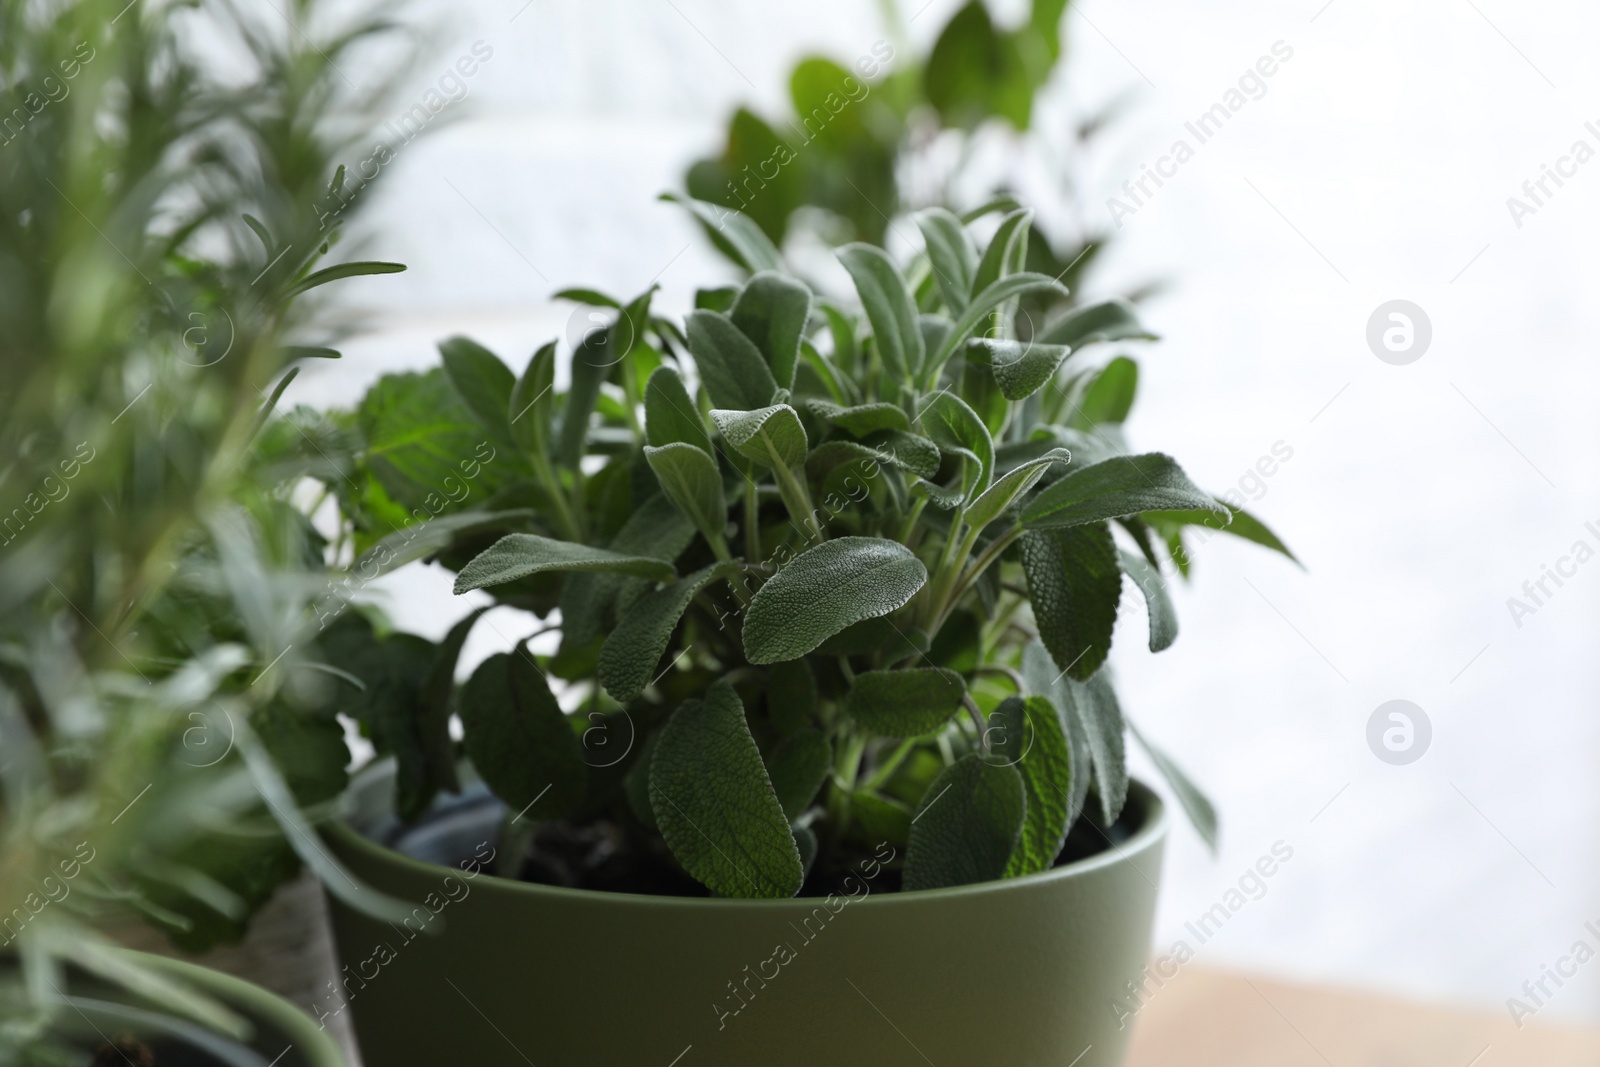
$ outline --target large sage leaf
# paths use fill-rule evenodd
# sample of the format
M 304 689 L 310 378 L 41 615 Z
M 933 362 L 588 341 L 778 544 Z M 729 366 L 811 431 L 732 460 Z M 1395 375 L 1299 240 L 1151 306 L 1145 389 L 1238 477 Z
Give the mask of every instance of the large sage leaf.
M 851 276 L 873 329 L 874 339 L 890 381 L 907 381 L 922 368 L 925 354 L 915 302 L 898 269 L 886 253 L 877 247 L 855 242 L 838 250 L 838 258 Z
M 1102 521 L 1151 510 L 1200 509 L 1221 512 L 1224 508 L 1192 483 L 1172 458 L 1158 452 L 1138 455 L 1114 457 L 1070 473 L 1041 492 L 1023 511 L 1022 524 L 1031 527 L 1065 527 Z
M 905 412 L 895 404 L 878 402 L 846 407 L 825 400 L 813 399 L 806 402 L 808 408 L 818 417 L 858 437 L 884 430 L 910 430 L 910 424 Z
M 757 346 L 724 314 L 702 309 L 691 312 L 687 321 L 687 340 L 706 391 L 717 408 L 750 410 L 771 404 L 778 387 L 772 372 Z
M 747 898 L 792 898 L 803 881 L 803 867 L 789 824 L 746 723 L 742 703 L 732 687 L 721 682 L 710 689 L 705 699 L 684 701 L 661 730 L 651 764 L 649 783 L 650 804 L 661 832 L 673 854 L 692 876 L 721 896 Z
M 786 403 L 749 411 L 713 409 L 710 416 L 726 442 L 742 456 L 765 467 L 793 468 L 805 464 L 808 446 L 807 436 L 796 411 Z
M 1120 424 L 1127 418 L 1137 393 L 1138 367 L 1133 360 L 1125 356 L 1118 356 L 1109 362 L 1095 377 L 1084 392 L 1070 421 L 1071 425 L 1087 428 L 1095 426 Z
M 1032 211 L 1020 208 L 1009 212 L 1003 217 L 974 271 L 970 287 L 970 298 L 974 298 L 981 292 L 1010 273 L 1019 269 L 1026 256 L 1026 249 L 1032 217 Z
M 1122 586 L 1118 555 L 1110 530 L 1105 524 L 1028 532 L 1018 542 L 1039 634 L 1060 669 L 1074 679 L 1085 680 L 1096 672 L 1109 652 Z
M 930 784 L 912 820 L 903 884 L 908 892 L 989 881 L 1003 878 L 1025 820 L 1026 803 L 1023 779 L 1015 767 L 988 763 L 980 755 L 968 754 L 951 765 Z
M 577 737 L 536 666 L 523 648 L 514 653 L 495 654 L 482 663 L 463 687 L 460 698 L 465 750 L 477 771 L 496 796 L 521 816 L 539 819 L 559 817 L 576 809 L 583 801 L 587 783 L 588 769 Z
M 1071 764 L 1070 776 L 1065 787 L 1068 797 L 1068 827 L 1072 824 L 1083 810 L 1093 773 L 1088 734 L 1077 708 L 1076 690 L 1081 689 L 1080 683 L 1071 681 L 1055 665 L 1049 653 L 1042 643 L 1036 640 L 1023 647 L 1022 670 L 1027 694 L 1047 698 L 1055 708 L 1066 733 Z
M 767 761 L 768 774 L 786 817 L 792 822 L 804 813 L 827 777 L 832 765 L 832 748 L 820 732 L 814 729 L 802 729 L 786 737 L 774 748 Z
M 878 670 L 863 672 L 855 678 L 846 703 L 848 714 L 864 729 L 879 736 L 903 738 L 929 735 L 944 727 L 960 708 L 966 689 L 960 674 L 940 668 L 912 668 L 901 670 Z
M 601 388 L 612 367 L 622 358 L 614 350 L 613 338 L 617 331 L 613 329 L 594 330 L 586 334 L 573 353 L 569 383 L 554 451 L 556 460 L 569 469 L 576 468 L 585 448 L 592 416 L 601 392 Z
M 778 387 L 793 390 L 801 338 L 811 311 L 812 293 L 806 285 L 786 275 L 772 271 L 763 271 L 752 277 L 741 292 L 730 313 L 732 323 L 754 342 L 765 358 Z
M 742 640 L 750 663 L 763 664 L 798 658 L 817 648 L 823 641 L 856 622 L 889 614 L 910 600 L 926 581 L 927 569 L 907 547 L 887 539 L 850 536 L 831 539 L 795 557 L 757 591 L 747 609 Z
M 985 321 L 986 317 L 1008 301 L 1026 294 L 1043 290 L 1053 290 L 1061 296 L 1067 296 L 1067 289 L 1050 276 L 1031 272 L 1017 272 L 1000 278 L 976 294 L 946 336 L 940 347 L 928 360 L 924 380 L 931 382 L 949 359 Z
M 1050 868 L 1059 854 L 1070 826 L 1073 761 L 1061 713 L 1050 699 L 1040 696 L 1006 698 L 989 717 L 992 757 L 1017 768 L 1022 775 L 1027 801 L 1026 814 L 1019 841 L 1007 864 L 1006 877 L 1035 873 Z
M 460 792 L 449 725 L 454 708 L 454 676 L 461 650 L 473 626 L 487 608 L 479 608 L 453 626 L 439 646 L 418 692 L 417 727 L 429 773 L 439 786 L 451 792 Z
M 727 522 L 727 510 L 722 477 L 716 462 L 710 454 L 691 444 L 676 442 L 659 447 L 647 446 L 644 451 L 648 463 L 667 497 L 688 517 L 709 541 L 720 539 Z
M 513 389 L 507 411 L 507 418 L 513 438 L 524 451 L 533 454 L 544 454 L 548 449 L 554 427 L 555 395 L 553 390 L 556 348 L 556 342 L 552 341 L 537 349 Z
M 737 569 L 737 565 L 713 564 L 675 583 L 648 593 L 625 610 L 602 646 L 598 668 L 600 681 L 610 695 L 621 703 L 626 703 L 639 695 L 651 681 L 679 620 L 695 596 L 714 580 Z
M 677 371 L 670 367 L 662 366 L 652 372 L 645 389 L 646 440 L 649 445 L 659 447 L 674 443 L 684 443 L 696 446 L 709 455 L 713 453 L 711 443 L 700 413 Z
M 1276 534 L 1250 513 L 1221 504 L 1227 511 L 1222 513 L 1212 510 L 1164 510 L 1147 512 L 1143 517 L 1159 530 L 1169 533 L 1184 525 L 1195 525 L 1226 533 L 1263 546 L 1278 552 L 1296 563 L 1301 563 Z M 1179 561 L 1186 566 L 1187 560 Z
M 1117 697 L 1106 672 L 1097 673 L 1085 683 L 1072 685 L 1074 707 L 1086 732 L 1103 818 L 1107 825 L 1115 821 L 1125 804 L 1129 779 L 1126 760 L 1124 731 L 1125 723 Z
M 532 534 L 514 533 L 502 538 L 463 567 L 456 577 L 454 592 L 459 594 L 475 589 L 501 584 L 531 575 L 551 571 L 605 571 L 667 581 L 675 576 L 675 571 L 669 562 L 649 556 L 630 556 Z
M 650 579 L 611 572 L 574 572 L 563 583 L 560 600 L 563 645 L 580 646 L 587 644 L 609 625 L 615 608 L 625 608 L 649 590 L 653 584 Z M 695 527 L 662 493 L 654 493 L 633 511 L 606 548 L 622 555 L 654 557 L 670 564 L 686 549 L 694 537 Z
M 782 269 L 782 260 L 778 249 L 754 221 L 740 212 L 724 206 L 667 192 L 661 199 L 678 203 L 691 212 L 715 247 L 751 273 Z

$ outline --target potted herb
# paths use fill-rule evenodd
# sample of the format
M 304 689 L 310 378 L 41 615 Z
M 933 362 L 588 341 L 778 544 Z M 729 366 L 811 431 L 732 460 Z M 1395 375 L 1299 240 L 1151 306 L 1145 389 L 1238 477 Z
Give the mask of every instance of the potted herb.
M 702 291 L 684 326 L 653 311 L 651 292 L 625 304 L 582 289 L 564 295 L 615 310 L 615 324 L 582 340 L 565 390 L 554 389 L 556 345 L 539 348 L 520 376 L 467 339 L 445 341 L 441 369 L 380 380 L 356 412 L 367 462 L 348 490 L 347 527 L 371 572 L 426 553 L 456 572 L 455 587 L 530 611 L 561 638 L 553 654 L 533 654 L 522 632 L 454 687 L 455 659 L 481 608 L 437 644 L 378 628 L 343 595 L 329 597 L 321 649 L 353 679 L 347 708 L 389 759 L 356 782 L 349 823 L 326 829 L 333 851 L 364 880 L 417 906 L 403 923 L 379 922 L 335 901 L 335 929 L 346 969 L 326 1011 L 353 1009 L 365 1055 L 377 1061 L 783 1064 L 902 1062 L 922 1056 L 941 1063 L 1117 1063 L 1126 1037 L 1108 1006 L 1145 961 L 1165 824 L 1161 801 L 1127 776 L 1124 720 L 1105 663 L 1128 575 L 1142 593 L 1153 651 L 1177 635 L 1162 570 L 1188 566 L 1182 538 L 1191 527 L 1223 528 L 1281 548 L 1274 537 L 1195 487 L 1168 455 L 1127 451 L 1120 430 L 1137 382 L 1132 360 L 1082 354 L 1098 342 L 1151 338 L 1121 300 L 1070 311 L 1024 343 L 1011 336 L 1014 301 L 1059 285 L 1024 269 L 1029 213 L 1005 213 L 980 250 L 970 223 L 939 209 L 918 216 L 927 249 L 907 271 L 870 244 L 840 250 L 860 307 L 817 297 L 747 218 L 701 202 L 687 204 L 752 275 L 743 286 Z M 1205 836 L 1216 830 L 1212 808 L 1164 755 L 1150 753 Z

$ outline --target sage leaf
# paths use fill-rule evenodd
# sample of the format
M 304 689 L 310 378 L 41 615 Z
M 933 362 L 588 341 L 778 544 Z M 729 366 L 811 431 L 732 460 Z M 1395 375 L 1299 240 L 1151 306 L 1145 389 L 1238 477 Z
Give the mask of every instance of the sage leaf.
M 667 845 L 686 871 L 715 893 L 736 898 L 786 898 L 796 895 L 803 879 L 803 868 L 793 835 L 746 722 L 742 703 L 732 687 L 720 682 L 708 691 L 705 700 L 685 700 L 662 728 L 651 764 L 649 787 L 651 807 Z
M 1055 708 L 1065 730 L 1071 762 L 1070 774 L 1065 787 L 1068 794 L 1068 828 L 1082 812 L 1093 775 L 1088 734 L 1078 710 L 1075 691 L 1081 687 L 1056 667 L 1048 651 L 1042 643 L 1036 640 L 1023 647 L 1022 670 L 1027 694 L 1047 698 Z
M 898 849 L 905 847 L 910 837 L 912 813 L 908 807 L 898 801 L 874 792 L 858 791 L 851 794 L 850 801 L 851 817 L 860 827 L 867 840 L 873 843 L 888 843 Z
M 806 285 L 786 275 L 772 271 L 761 271 L 750 279 L 733 305 L 730 316 L 734 325 L 754 342 L 766 360 L 778 387 L 793 390 L 801 340 L 811 311 L 812 293 Z
M 687 322 L 687 340 L 704 386 L 714 405 L 719 408 L 747 410 L 763 407 L 772 402 L 778 386 L 770 368 L 753 341 L 744 335 L 725 314 L 706 310 L 697 310 L 690 313 Z
M 539 348 L 530 359 L 526 369 L 512 391 L 507 413 L 507 419 L 513 439 L 528 454 L 543 454 L 548 451 L 555 407 L 554 378 L 556 342 L 552 341 Z
M 454 708 L 454 676 L 461 650 L 474 624 L 488 608 L 479 608 L 454 625 L 439 645 L 417 695 L 417 729 L 429 774 L 439 786 L 451 792 L 460 792 L 449 725 Z
M 1124 298 L 1115 299 L 1075 309 L 1048 325 L 1036 339 L 1042 343 L 1065 345 L 1075 349 L 1099 342 L 1136 339 L 1157 341 L 1160 337 L 1141 325 L 1135 307 Z
M 944 453 L 958 455 L 969 461 L 964 467 L 962 479 L 963 491 L 970 501 L 989 487 L 994 460 L 994 447 L 992 437 L 981 419 L 965 402 L 946 390 L 938 394 L 926 405 L 920 420 L 925 431 Z
M 1050 868 L 1061 851 L 1070 826 L 1073 761 L 1061 714 L 1053 702 L 1044 696 L 1013 697 L 1005 699 L 989 716 L 992 756 L 1019 770 L 1026 791 L 1026 814 L 1018 843 L 1007 864 L 1006 878 L 1035 873 Z
M 990 764 L 974 753 L 957 760 L 930 784 L 912 820 L 903 882 L 905 890 L 916 891 L 991 881 L 1003 877 L 1020 835 L 1027 807 L 1022 776 L 1015 767 Z
M 659 447 L 674 443 L 683 443 L 693 445 L 708 454 L 712 454 L 712 445 L 699 411 L 677 371 L 670 367 L 662 366 L 654 370 L 647 382 L 645 391 L 646 439 L 649 445 Z
M 805 464 L 809 442 L 797 412 L 786 403 L 748 411 L 714 409 L 710 412 L 711 418 L 726 442 L 742 456 L 762 466 L 787 469 Z
M 851 276 L 873 330 L 874 339 L 886 372 L 892 381 L 910 381 L 913 375 L 920 373 L 925 355 L 915 302 L 898 269 L 886 253 L 877 247 L 861 243 L 852 243 L 841 248 L 836 255 Z
M 974 271 L 969 290 L 969 300 L 1018 268 L 1026 257 L 1026 248 L 1032 217 L 1031 210 L 1018 208 L 1004 215 Z
M 1004 513 L 1019 497 L 1031 490 L 1054 463 L 1071 463 L 1071 453 L 1064 449 L 1052 449 L 1044 455 L 1018 465 L 997 480 L 971 503 L 964 519 L 974 529 L 981 530 Z
M 1224 514 L 1213 510 L 1160 510 L 1147 512 L 1143 517 L 1159 529 L 1170 531 L 1185 525 L 1202 526 L 1209 530 L 1224 532 L 1279 552 L 1299 566 L 1300 561 L 1272 530 L 1248 512 L 1222 503 L 1227 510 Z
M 782 269 L 782 260 L 778 249 L 754 221 L 740 212 L 724 206 L 667 192 L 661 199 L 677 203 L 691 212 L 715 247 L 752 274 L 762 271 Z
M 1073 705 L 1085 730 L 1104 822 L 1108 827 L 1119 816 L 1126 801 L 1129 777 L 1126 760 L 1124 729 L 1125 723 L 1117 697 L 1106 672 L 1100 671 L 1084 683 L 1072 685 Z
M 648 556 L 626 555 L 533 534 L 513 533 L 502 538 L 467 564 L 457 575 L 454 587 L 455 594 L 508 582 L 535 574 L 552 571 L 606 571 L 666 581 L 676 576 L 671 563 Z
M 1133 360 L 1125 356 L 1118 356 L 1109 362 L 1087 387 L 1073 414 L 1072 425 L 1080 425 L 1084 428 L 1095 426 L 1120 424 L 1127 418 L 1137 393 L 1138 367 Z
M 1175 641 L 1178 631 L 1178 624 L 1175 610 L 1168 593 L 1165 581 L 1159 571 L 1141 555 L 1119 550 L 1123 570 L 1141 591 L 1145 599 L 1149 624 L 1149 647 L 1152 652 L 1163 651 Z
M 804 729 L 791 734 L 775 746 L 766 763 L 769 777 L 787 819 L 792 823 L 804 813 L 827 778 L 832 765 L 832 748 L 822 734 L 814 729 Z
M 626 703 L 639 695 L 651 682 L 678 622 L 695 596 L 715 580 L 737 571 L 737 565 L 719 563 L 706 567 L 672 584 L 648 593 L 623 612 L 616 627 L 607 637 L 601 649 L 598 669 L 601 683 L 609 694 L 620 703 Z
M 877 670 L 864 672 L 856 676 L 846 702 L 846 711 L 862 728 L 875 735 L 898 738 L 926 736 L 943 728 L 960 708 L 966 689 L 960 674 L 941 668 L 912 668 L 900 670 Z
M 720 540 L 728 519 L 722 475 L 711 455 L 694 445 L 676 441 L 660 447 L 646 446 L 644 452 L 649 466 L 653 470 L 664 493 L 710 542 L 715 543 Z
M 895 404 L 879 402 L 846 407 L 824 400 L 812 399 L 807 402 L 807 406 L 815 415 L 855 436 L 860 437 L 882 430 L 910 430 L 910 424 L 905 412 Z
M 1117 550 L 1108 527 L 1102 524 L 1068 528 L 1026 531 L 1018 543 L 1039 634 L 1060 670 L 1076 680 L 1085 680 L 1096 672 L 1109 652 L 1121 591 L 1121 576 Z
M 1022 512 L 1022 523 L 1029 527 L 1064 527 L 1092 523 L 1152 510 L 1203 509 L 1226 514 L 1225 507 L 1194 486 L 1174 460 L 1161 452 L 1113 457 L 1072 472 L 1039 493 Z
M 593 641 L 611 622 L 615 609 L 626 607 L 650 590 L 653 584 L 650 579 L 612 572 L 571 572 L 563 583 L 560 600 L 563 646 L 581 647 Z M 695 526 L 661 493 L 655 492 L 633 511 L 607 547 L 608 551 L 630 556 L 648 556 L 672 564 L 694 538 Z
M 849 536 L 825 541 L 794 558 L 758 590 L 747 608 L 742 639 L 747 659 L 756 665 L 794 659 L 810 652 L 828 638 L 859 621 L 886 615 L 905 604 L 925 583 L 928 571 L 912 552 L 899 543 L 880 538 Z
M 1042 290 L 1053 290 L 1061 296 L 1067 296 L 1067 289 L 1050 276 L 1031 272 L 1017 272 L 1001 278 L 977 293 L 950 330 L 939 348 L 929 358 L 923 380 L 931 383 L 948 360 L 967 339 L 984 324 L 985 318 L 1008 301 L 1025 294 Z
M 974 338 L 968 342 L 967 355 L 969 361 L 989 368 L 1004 397 L 1009 400 L 1021 400 L 1031 396 L 1050 381 L 1058 368 L 1071 351 L 1068 346 L 987 338 Z
M 946 209 L 936 207 L 918 213 L 916 221 L 924 237 L 928 258 L 942 297 L 952 316 L 959 315 L 967 304 L 978 262 L 976 247 L 959 218 Z
M 1149 741 L 1132 721 L 1128 720 L 1126 726 L 1172 789 L 1191 823 L 1212 852 L 1216 853 L 1219 837 L 1218 815 L 1212 803 L 1179 766 L 1164 752 Z
M 460 705 L 466 753 L 490 790 L 523 818 L 542 819 L 560 817 L 573 811 L 584 801 L 588 772 L 578 738 L 525 649 L 512 653 L 498 653 L 481 663 L 461 690 Z

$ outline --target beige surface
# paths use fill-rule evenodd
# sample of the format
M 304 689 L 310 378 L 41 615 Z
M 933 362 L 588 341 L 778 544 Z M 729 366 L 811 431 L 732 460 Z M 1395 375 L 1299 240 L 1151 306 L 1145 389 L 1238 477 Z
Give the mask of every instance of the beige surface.
M 1506 1013 L 1474 1013 L 1396 1000 L 1372 994 L 1333 990 L 1187 967 L 1152 995 L 1137 1016 L 1128 1067 L 1472 1067 L 1594 1067 L 1600 1063 L 1600 1033 L 1528 1023 L 1519 1031 Z

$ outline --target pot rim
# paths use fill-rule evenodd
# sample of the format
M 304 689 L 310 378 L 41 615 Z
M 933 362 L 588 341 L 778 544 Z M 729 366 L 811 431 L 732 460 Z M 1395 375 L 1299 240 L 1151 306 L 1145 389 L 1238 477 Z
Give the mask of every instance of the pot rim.
M 1081 877 L 1107 866 L 1139 859 L 1163 842 L 1168 828 L 1167 809 L 1160 795 L 1136 778 L 1129 778 L 1128 804 L 1139 803 L 1145 813 L 1141 824 L 1126 841 L 1072 863 L 1021 877 L 927 890 L 869 893 L 857 902 L 873 908 L 916 906 L 916 902 L 942 900 L 966 896 L 977 897 Z M 530 901 L 543 900 L 585 904 L 609 903 L 616 907 L 728 910 L 778 910 L 825 897 L 738 899 L 625 893 L 544 885 L 485 873 L 474 876 L 488 878 L 496 892 L 525 895 Z M 371 839 L 349 824 L 347 810 L 320 826 L 320 832 L 343 850 L 352 850 L 373 861 L 431 877 L 460 876 L 460 870 L 410 856 Z M 359 771 L 346 796 L 361 785 L 393 773 L 393 759 L 385 758 Z

